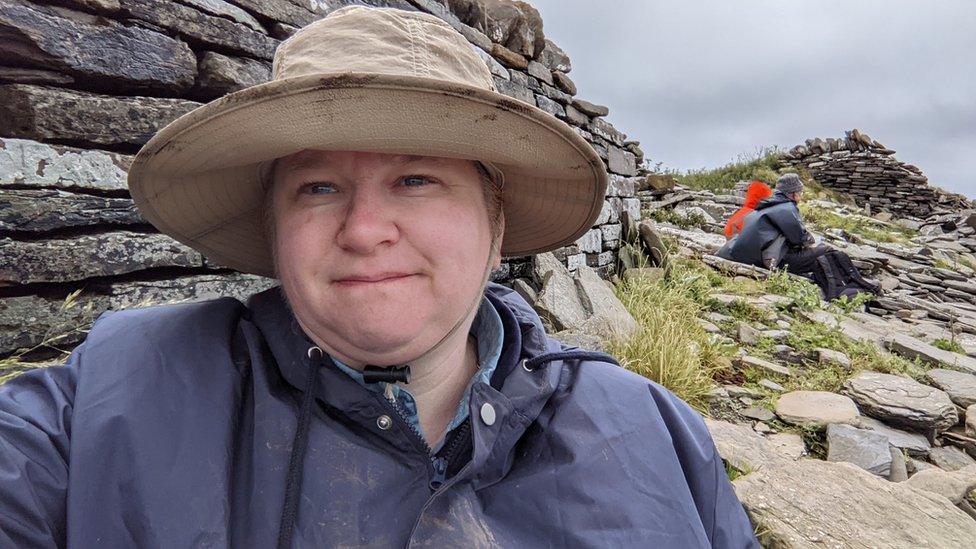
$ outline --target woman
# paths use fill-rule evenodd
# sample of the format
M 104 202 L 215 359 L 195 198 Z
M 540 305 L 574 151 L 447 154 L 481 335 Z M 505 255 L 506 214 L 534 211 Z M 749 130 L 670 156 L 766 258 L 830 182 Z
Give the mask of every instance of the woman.
M 237 270 L 277 277 L 281 286 L 254 296 L 245 305 L 231 298 L 103 315 L 66 366 L 30 372 L 0 388 L 0 546 L 67 545 L 82 547 L 582 546 L 755 547 L 752 530 L 700 417 L 666 390 L 615 365 L 609 356 L 564 347 L 546 336 L 536 313 L 514 293 L 486 280 L 503 255 L 525 255 L 558 248 L 579 238 L 599 215 L 607 177 L 595 152 L 568 127 L 546 113 L 495 92 L 488 69 L 458 33 L 432 15 L 350 6 L 310 25 L 279 46 L 271 81 L 208 104 L 169 125 L 143 148 L 130 171 L 131 193 L 144 215 L 161 230 Z
M 760 202 L 772 196 L 773 192 L 768 185 L 761 181 L 757 180 L 752 180 L 747 190 L 745 200 L 743 206 L 730 217 L 725 227 L 725 235 L 728 241 L 742 231 L 745 217 L 754 210 Z

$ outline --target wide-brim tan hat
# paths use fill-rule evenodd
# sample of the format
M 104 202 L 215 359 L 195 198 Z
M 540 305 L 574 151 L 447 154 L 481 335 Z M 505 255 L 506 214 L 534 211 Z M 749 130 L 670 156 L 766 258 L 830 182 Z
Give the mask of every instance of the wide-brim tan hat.
M 591 146 L 566 124 L 542 110 L 497 92 L 486 64 L 463 37 L 444 22 L 426 13 L 352 6 L 338 10 L 298 31 L 276 49 L 271 81 L 233 93 L 186 114 L 159 131 L 138 153 L 129 172 L 129 190 L 142 215 L 161 231 L 198 250 L 215 262 L 247 273 L 274 276 L 272 255 L 263 220 L 265 193 L 261 171 L 268 161 L 306 149 L 382 152 L 477 160 L 493 165 L 502 172 L 506 228 L 501 249 L 504 256 L 526 255 L 552 250 L 575 241 L 589 229 L 600 213 L 608 179 L 603 163 Z

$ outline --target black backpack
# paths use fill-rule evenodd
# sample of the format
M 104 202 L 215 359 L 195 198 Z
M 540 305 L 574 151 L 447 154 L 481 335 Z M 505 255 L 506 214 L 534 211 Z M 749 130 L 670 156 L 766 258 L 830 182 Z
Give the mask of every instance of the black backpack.
M 880 288 L 864 279 L 858 270 L 853 264 L 847 254 L 836 250 L 832 250 L 818 258 L 814 264 L 813 277 L 815 281 L 825 294 L 825 299 L 829 301 L 842 296 L 853 298 L 859 293 L 868 293 L 880 296 Z

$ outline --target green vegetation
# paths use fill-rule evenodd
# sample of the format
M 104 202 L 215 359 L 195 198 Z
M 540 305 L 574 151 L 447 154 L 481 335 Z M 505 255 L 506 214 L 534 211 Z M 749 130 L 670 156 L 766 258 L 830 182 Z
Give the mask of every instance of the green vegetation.
M 641 329 L 629 339 L 610 343 L 607 350 L 618 358 L 625 367 L 665 386 L 699 410 L 705 410 L 707 392 L 714 387 L 713 374 L 728 369 L 730 349 L 718 342 L 704 330 L 698 320 L 703 308 L 702 303 L 711 292 L 711 281 L 702 268 L 676 261 L 665 277 L 657 281 L 641 280 L 624 281 L 616 287 L 618 296 L 640 324 Z
M 725 468 L 727 475 L 730 481 L 734 481 L 738 478 L 749 474 L 753 471 L 748 467 L 744 470 L 740 470 L 734 466 L 729 462 L 723 458 L 723 464 Z
M 778 151 L 774 148 L 760 149 L 752 158 L 746 157 L 715 169 L 690 170 L 684 174 L 675 174 L 675 178 L 678 183 L 697 190 L 726 191 L 732 189 L 737 182 L 741 181 L 760 180 L 773 187 L 780 174 L 778 168 Z
M 788 390 L 808 390 L 839 391 L 844 382 L 861 371 L 868 370 L 920 378 L 926 369 L 921 364 L 890 354 L 871 342 L 852 341 L 837 324 L 809 321 L 800 313 L 818 310 L 831 312 L 838 320 L 861 308 L 871 297 L 866 295 L 823 303 L 818 288 L 810 282 L 781 271 L 764 280 L 725 276 L 693 259 L 673 260 L 670 274 L 659 281 L 624 284 L 618 287 L 618 295 L 642 326 L 642 330 L 629 341 L 615 344 L 610 350 L 630 369 L 661 383 L 700 409 L 704 406 L 704 397 L 717 380 L 738 382 L 761 392 L 766 396 L 756 404 L 771 406 L 777 395 L 759 386 L 757 382 L 772 375 L 758 368 L 746 368 L 736 372 L 730 368 L 728 359 L 734 351 L 734 346 L 719 343 L 702 329 L 697 319 L 709 310 L 725 314 L 732 319 L 719 327 L 727 334 L 733 334 L 739 323 L 767 323 L 779 313 L 790 319 L 789 335 L 782 342 L 760 335 L 754 344 L 744 346 L 750 355 L 774 360 L 775 345 L 783 342 L 795 350 L 797 360 L 791 364 L 793 377 L 774 379 Z M 845 353 L 851 360 L 850 368 L 834 364 L 820 364 L 816 351 L 820 347 Z M 758 305 L 755 301 L 768 293 L 787 298 L 776 305 Z M 736 300 L 724 302 L 711 297 L 720 293 L 738 296 Z
M 940 338 L 933 341 L 931 345 L 943 350 L 963 354 L 967 354 L 963 346 L 953 339 Z
M 806 202 L 801 202 L 800 209 L 805 222 L 821 230 L 833 228 L 842 230 L 848 233 L 874 242 L 885 243 L 895 242 L 902 243 L 917 235 L 917 232 L 897 225 L 882 222 L 869 217 L 857 214 L 844 215 Z
M 647 210 L 642 211 L 642 219 L 650 219 L 659 222 L 669 223 L 682 228 L 691 228 L 706 226 L 706 219 L 698 212 L 691 212 L 687 214 L 683 214 L 671 208 L 657 208 L 659 209 Z

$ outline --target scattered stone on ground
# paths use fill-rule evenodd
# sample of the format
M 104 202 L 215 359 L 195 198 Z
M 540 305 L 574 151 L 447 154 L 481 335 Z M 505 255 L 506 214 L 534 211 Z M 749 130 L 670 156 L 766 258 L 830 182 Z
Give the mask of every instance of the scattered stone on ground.
M 776 374 L 781 376 L 788 377 L 793 375 L 788 367 L 777 364 L 767 360 L 747 355 L 739 358 L 739 362 L 742 368 L 757 368 L 771 374 Z
M 958 415 L 954 406 L 945 392 L 905 377 L 875 372 L 863 372 L 845 383 L 843 393 L 855 400 L 864 413 L 890 424 L 922 432 L 935 431 L 944 431 L 958 422 Z
M 830 424 L 840 423 L 847 424 L 855 424 L 860 416 L 856 405 L 850 398 L 835 393 L 820 391 L 794 391 L 780 396 L 775 404 L 775 412 L 784 422 L 806 428 L 817 430 L 824 430 Z
M 971 492 L 976 489 L 976 466 L 970 466 L 950 472 L 936 467 L 930 467 L 915 473 L 906 483 L 918 490 L 934 493 L 946 498 L 954 504 L 958 504 Z
M 892 458 L 887 437 L 877 432 L 860 429 L 844 424 L 832 424 L 827 427 L 828 461 L 835 462 L 839 461 L 851 463 L 874 474 L 885 477 L 890 475 Z
M 846 369 L 851 367 L 850 358 L 844 353 L 830 349 L 824 348 L 818 348 L 814 350 L 817 354 L 819 364 L 830 365 L 836 365 Z
M 739 412 L 742 416 L 762 422 L 767 422 L 775 420 L 776 418 L 775 414 L 771 411 L 765 408 L 755 407 L 749 407 L 741 410 Z
M 976 464 L 975 460 L 963 451 L 958 448 L 951 446 L 944 446 L 942 447 L 933 447 L 929 453 L 929 460 L 938 467 L 947 471 L 954 471 L 968 467 Z
M 873 418 L 866 416 L 860 416 L 856 424 L 857 427 L 876 432 L 886 437 L 891 445 L 904 450 L 915 456 L 926 456 L 931 448 L 931 444 L 923 435 L 909 432 L 893 428 Z
M 797 459 L 795 446 L 784 442 L 782 438 L 770 441 L 747 426 L 739 425 L 727 422 L 705 418 L 705 422 L 712 436 L 720 456 L 739 471 L 748 473 L 789 463 Z
M 906 457 L 900 449 L 889 445 L 889 450 L 891 457 L 891 462 L 890 471 L 887 479 L 892 482 L 903 482 L 908 479 L 908 475 Z
M 912 548 L 916 547 L 949 548 L 969 547 L 976 535 L 976 522 L 941 495 L 916 489 L 911 486 L 912 478 L 905 482 L 889 482 L 851 464 L 802 459 L 787 466 L 765 468 L 734 480 L 736 492 L 754 523 L 761 525 L 763 546 L 780 548 L 857 547 Z
M 973 404 L 976 404 L 976 376 L 958 371 L 942 369 L 932 369 L 927 372 L 926 376 L 929 382 L 934 386 L 946 392 L 954 403 L 963 408 L 966 408 Z

